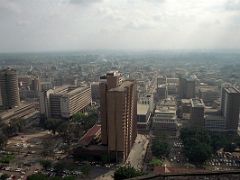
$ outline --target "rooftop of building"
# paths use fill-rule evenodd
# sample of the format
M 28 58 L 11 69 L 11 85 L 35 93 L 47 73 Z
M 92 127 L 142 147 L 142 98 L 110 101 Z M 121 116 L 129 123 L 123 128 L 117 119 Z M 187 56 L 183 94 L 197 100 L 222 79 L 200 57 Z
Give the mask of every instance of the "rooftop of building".
M 205 119 L 206 123 L 208 121 L 223 121 L 221 122 L 225 121 L 225 118 L 223 116 L 215 114 L 207 114 L 206 116 L 205 114 Z
M 2 69 L 1 68 L 0 73 L 6 74 L 4 73 L 14 73 L 15 75 L 16 71 L 16 70 L 12 68 L 8 67 L 9 68 Z
M 121 85 L 115 88 L 110 89 L 109 91 L 115 91 L 119 92 L 124 91 L 126 87 L 128 87 L 133 84 L 134 81 L 132 80 L 127 80 L 123 81 Z
M 90 144 L 94 137 L 95 137 L 101 134 L 101 125 L 97 124 L 96 123 L 93 127 L 88 130 L 80 140 L 80 145 L 86 146 Z
M 202 99 L 195 98 L 191 99 L 192 108 L 193 107 L 204 107 L 204 104 Z
M 240 92 L 237 88 L 233 87 L 225 87 L 225 89 L 228 93 L 235 94 L 240 94 Z
M 138 103 L 137 106 L 137 114 L 140 115 L 146 115 L 148 113 L 149 109 L 149 105 L 147 104 L 142 104 Z
M 59 87 L 54 90 L 54 94 L 59 95 L 70 95 L 68 96 L 75 95 L 73 94 L 80 92 L 78 91 L 83 91 L 89 88 L 88 86 L 78 87 L 66 85 Z
M 113 71 L 109 71 L 105 74 L 108 76 L 117 76 L 122 74 L 120 72 L 116 70 L 111 70 Z
M 184 104 L 191 104 L 191 99 L 181 99 L 181 103 Z

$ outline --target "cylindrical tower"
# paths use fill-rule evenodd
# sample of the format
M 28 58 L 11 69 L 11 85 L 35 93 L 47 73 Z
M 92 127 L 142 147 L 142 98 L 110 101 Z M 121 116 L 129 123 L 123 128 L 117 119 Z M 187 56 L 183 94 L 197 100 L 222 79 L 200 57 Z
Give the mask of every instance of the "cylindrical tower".
M 2 105 L 4 109 L 11 109 L 15 107 L 15 106 L 19 106 L 20 102 L 19 92 L 18 87 L 18 80 L 16 70 L 9 68 L 8 68 L 0 71 L 0 84 L 2 100 Z

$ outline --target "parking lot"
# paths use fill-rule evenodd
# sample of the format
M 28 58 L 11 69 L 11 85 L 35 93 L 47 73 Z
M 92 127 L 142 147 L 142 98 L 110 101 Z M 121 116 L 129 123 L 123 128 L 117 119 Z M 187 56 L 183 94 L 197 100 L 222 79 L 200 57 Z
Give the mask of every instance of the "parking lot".
M 217 170 L 228 169 L 236 169 L 240 168 L 240 154 L 238 153 L 221 152 L 220 152 L 212 158 L 212 159 L 207 162 L 207 165 L 210 166 L 215 167 L 213 168 Z
M 8 156 L 9 156 L 13 157 L 8 165 L 8 163 L 0 163 L 1 172 L 8 174 L 10 176 L 15 177 L 12 179 L 24 179 L 30 174 L 39 172 L 41 169 L 41 165 L 39 164 L 39 160 L 45 158 L 43 154 L 42 153 L 46 145 L 44 144 L 47 142 L 49 146 L 52 146 L 54 154 L 54 156 L 52 156 L 52 160 L 54 160 L 60 156 L 64 156 L 63 155 L 59 149 L 57 148 L 59 143 L 61 144 L 61 139 L 58 137 L 53 137 L 51 133 L 48 131 L 39 131 L 34 133 L 28 134 L 19 134 L 16 136 L 9 139 L 6 146 L 4 150 L 0 152 L 0 157 L 2 158 Z

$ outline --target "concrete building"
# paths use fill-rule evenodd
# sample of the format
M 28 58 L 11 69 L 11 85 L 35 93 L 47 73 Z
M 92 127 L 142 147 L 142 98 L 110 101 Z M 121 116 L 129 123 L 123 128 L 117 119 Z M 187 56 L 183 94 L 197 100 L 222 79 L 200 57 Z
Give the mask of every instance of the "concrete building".
M 205 105 L 212 106 L 214 101 L 220 98 L 220 95 L 219 90 L 217 86 L 211 86 L 203 85 L 205 86 L 200 86 L 199 89 L 199 99 L 200 97 L 203 101 Z
M 221 113 L 224 118 L 225 118 L 226 122 L 226 130 L 230 132 L 236 133 L 238 129 L 239 123 L 239 118 L 240 100 L 240 91 L 232 86 L 222 87 L 221 100 Z
M 91 92 L 92 100 L 95 101 L 99 101 L 100 99 L 100 93 L 99 82 L 95 82 L 91 83 L 90 87 L 91 85 Z
M 0 122 L 3 123 L 8 124 L 10 121 L 15 120 L 33 120 L 37 118 L 39 118 L 39 111 L 36 110 L 36 103 L 22 103 L 17 107 L 11 108 L 13 109 L 5 110 L 4 112 L 0 113 Z
M 151 113 L 150 110 L 150 106 L 147 104 L 139 104 L 138 102 L 137 107 L 137 126 L 138 130 L 146 130 L 148 128 L 150 120 Z
M 179 85 L 178 92 L 179 98 L 184 99 L 196 98 L 195 97 L 195 79 L 191 77 L 180 77 L 179 80 Z
M 190 125 L 193 127 L 202 127 L 202 129 L 205 125 L 204 116 L 204 106 L 205 106 L 202 100 L 203 99 L 199 99 L 193 98 L 195 99 L 191 99 L 191 106 L 190 121 Z
M 84 111 L 87 107 L 91 105 L 92 100 L 91 99 L 91 92 L 90 87 L 79 87 L 67 86 L 63 86 L 54 90 L 44 91 L 40 93 L 40 110 L 42 115 L 45 115 L 45 117 L 62 118 L 68 118 L 72 117 L 72 115 L 78 112 Z
M 157 106 L 153 118 L 152 127 L 153 133 L 156 135 L 158 135 L 162 133 L 165 133 L 172 136 L 176 136 L 178 127 L 176 112 L 176 108 L 175 107 L 161 106 L 163 107 Z
M 101 115 L 102 135 L 102 143 L 107 146 L 110 157 L 118 161 L 125 161 L 127 158 L 137 135 L 137 99 L 136 82 L 130 80 L 122 81 L 121 74 L 117 71 L 110 71 L 103 77 L 101 77 L 100 88 L 100 111 Z
M 179 78 L 168 78 L 166 79 L 167 83 L 166 81 L 167 87 L 167 95 L 176 95 L 177 94 L 177 90 L 179 85 Z
M 18 85 L 18 80 L 16 70 L 8 68 L 0 71 L 0 84 L 2 101 L 2 105 L 3 109 L 11 109 L 17 106 L 19 106 L 20 102 L 20 99 Z

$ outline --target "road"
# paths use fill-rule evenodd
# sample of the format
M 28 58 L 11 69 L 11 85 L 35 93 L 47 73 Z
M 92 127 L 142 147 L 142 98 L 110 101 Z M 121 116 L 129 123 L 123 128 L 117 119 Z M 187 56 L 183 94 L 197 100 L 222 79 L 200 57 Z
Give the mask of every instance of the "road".
M 128 157 L 126 161 L 126 164 L 129 164 L 135 168 L 140 169 L 142 169 L 143 165 L 143 162 L 146 152 L 149 141 L 148 137 L 145 135 L 138 134 L 134 144 Z

